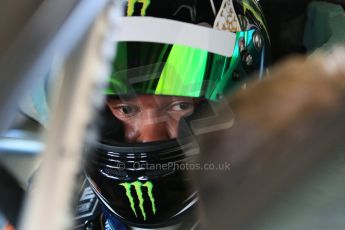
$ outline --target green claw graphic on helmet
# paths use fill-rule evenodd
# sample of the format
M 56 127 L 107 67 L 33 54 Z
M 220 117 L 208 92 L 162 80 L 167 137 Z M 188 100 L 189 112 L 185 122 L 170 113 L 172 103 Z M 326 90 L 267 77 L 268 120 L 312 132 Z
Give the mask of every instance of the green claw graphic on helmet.
M 136 3 L 139 2 L 137 3 L 142 3 L 141 14 L 141 16 L 145 16 L 146 14 L 146 10 L 150 4 L 150 0 L 128 0 L 127 16 L 132 16 L 134 12 L 134 8 Z
M 263 14 L 261 10 L 259 10 L 259 5 L 252 1 L 248 0 L 244 0 L 242 1 L 244 13 L 247 11 L 251 12 L 263 28 L 266 33 L 268 34 L 268 30 L 266 26 L 267 23 L 266 22 Z M 269 40 L 269 37 L 268 38 Z
M 137 214 L 135 206 L 135 200 L 132 194 L 131 190 L 132 186 L 134 187 L 139 203 L 139 207 L 142 214 L 144 220 L 146 220 L 146 214 L 144 206 L 144 199 L 142 187 L 146 187 L 147 191 L 147 194 L 150 200 L 153 214 L 155 214 L 156 213 L 155 200 L 152 193 L 153 189 L 153 185 L 152 182 L 148 181 L 144 183 L 143 183 L 139 181 L 129 183 L 127 182 L 119 184 L 125 188 L 127 198 L 128 198 L 131 208 L 135 216 L 138 217 Z

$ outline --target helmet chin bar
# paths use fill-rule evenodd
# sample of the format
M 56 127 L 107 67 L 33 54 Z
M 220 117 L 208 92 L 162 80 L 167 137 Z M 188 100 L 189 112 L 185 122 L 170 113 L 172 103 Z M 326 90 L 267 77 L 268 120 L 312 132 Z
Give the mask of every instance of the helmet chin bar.
M 122 216 L 114 210 L 110 204 L 108 204 L 106 200 L 95 188 L 94 182 L 88 176 L 87 179 L 90 183 L 91 187 L 97 196 L 111 213 L 122 220 L 127 223 L 132 227 L 143 228 L 154 228 L 152 229 L 158 228 L 162 228 L 180 224 L 186 219 L 191 217 L 194 213 L 193 213 L 198 200 L 197 192 L 193 193 L 187 200 L 191 201 L 184 207 L 174 215 L 164 221 L 164 222 L 156 224 L 154 223 L 149 223 L 144 225 L 131 222 L 128 222 L 124 216 Z M 195 219 L 197 218 L 193 218 L 193 220 Z
M 197 147 L 189 140 L 170 140 L 168 141 L 156 142 L 132 145 L 126 144 L 119 146 L 106 145 L 99 143 L 93 149 L 89 151 L 85 171 L 94 191 L 105 206 L 118 218 L 127 223 L 131 226 L 149 228 L 155 228 L 173 225 L 182 221 L 191 214 L 197 201 L 197 192 L 190 183 L 190 179 L 187 172 L 177 168 L 178 165 L 193 163 L 197 154 Z M 162 168 L 165 163 L 166 166 L 174 164 L 174 168 L 164 169 Z M 154 166 L 158 168 L 151 168 Z

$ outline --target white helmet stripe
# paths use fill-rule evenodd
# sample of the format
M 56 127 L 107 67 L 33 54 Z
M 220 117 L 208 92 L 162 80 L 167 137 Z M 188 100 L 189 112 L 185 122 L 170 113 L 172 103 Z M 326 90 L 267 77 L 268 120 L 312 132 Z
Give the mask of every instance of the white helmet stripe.
M 132 41 L 153 42 L 171 44 L 179 44 L 201 49 L 228 57 L 231 57 L 232 55 L 236 40 L 236 34 L 231 32 L 219 30 L 198 25 L 161 18 L 149 17 L 132 16 L 130 17 L 122 17 L 120 23 L 120 27 L 117 34 L 115 36 L 115 41 Z

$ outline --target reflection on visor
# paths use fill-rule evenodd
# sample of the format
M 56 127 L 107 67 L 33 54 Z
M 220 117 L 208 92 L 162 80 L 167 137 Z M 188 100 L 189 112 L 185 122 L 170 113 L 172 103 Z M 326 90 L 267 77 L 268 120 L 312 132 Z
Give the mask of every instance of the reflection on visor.
M 217 80 L 222 78 L 218 70 L 228 69 L 226 65 L 230 63 L 226 57 L 219 55 L 212 54 L 203 50 L 180 45 L 172 45 L 152 43 L 122 42 L 118 46 L 118 55 L 114 64 L 114 71 L 111 77 L 109 86 L 106 91 L 106 95 L 137 94 L 171 95 L 178 96 L 199 97 L 212 94 L 210 87 L 208 92 L 203 92 L 206 85 L 211 79 Z M 216 78 L 208 75 L 210 73 L 217 74 Z
M 171 50 L 163 70 L 160 76 L 158 84 L 156 89 L 155 94 L 166 95 L 175 95 L 184 96 L 197 97 L 201 96 L 201 91 L 203 80 L 204 82 L 206 68 L 207 66 L 208 52 L 202 50 L 184 46 L 178 45 L 174 45 Z
M 204 97 L 212 100 L 216 100 L 218 95 L 222 95 L 225 88 L 229 88 L 229 84 L 234 84 L 231 80 L 232 73 L 235 68 L 240 62 L 239 38 L 243 37 L 246 42 L 245 47 L 250 43 L 254 30 L 244 32 L 238 32 L 234 52 L 232 57 L 227 57 L 217 54 L 211 53 L 205 50 L 177 44 L 172 45 L 146 42 L 118 42 L 117 56 L 114 61 L 113 66 L 113 72 L 109 81 L 109 85 L 105 92 L 108 95 L 140 94 L 163 95 L 194 97 Z

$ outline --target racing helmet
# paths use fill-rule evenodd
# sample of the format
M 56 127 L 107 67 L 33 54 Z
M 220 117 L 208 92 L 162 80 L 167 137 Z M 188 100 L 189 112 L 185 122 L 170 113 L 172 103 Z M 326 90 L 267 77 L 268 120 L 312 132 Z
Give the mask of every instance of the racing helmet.
M 261 77 L 268 62 L 270 43 L 263 13 L 256 0 L 127 0 L 124 15 L 121 19 L 121 28 L 116 35 L 117 51 L 113 63 L 113 69 L 105 93 L 108 100 L 102 111 L 99 140 L 87 152 L 85 171 L 91 186 L 105 208 L 106 212 L 131 226 L 146 228 L 154 228 L 167 226 L 182 222 L 192 216 L 198 197 L 187 169 L 192 169 L 199 151 L 196 135 L 214 130 L 214 119 L 206 119 L 215 115 L 215 105 L 227 95 L 237 90 L 249 76 L 251 72 L 258 71 Z M 169 137 L 150 141 L 138 141 L 128 138 L 128 128 L 122 119 L 115 115 L 117 110 L 126 115 L 138 114 L 142 112 L 140 106 L 128 107 L 128 100 L 142 99 L 139 104 L 152 101 L 150 97 L 161 100 L 176 98 L 190 99 L 190 102 L 163 106 L 160 111 L 173 108 L 175 113 L 190 109 L 188 114 L 178 117 L 176 134 Z M 119 104 L 116 108 L 112 108 L 112 100 Z

